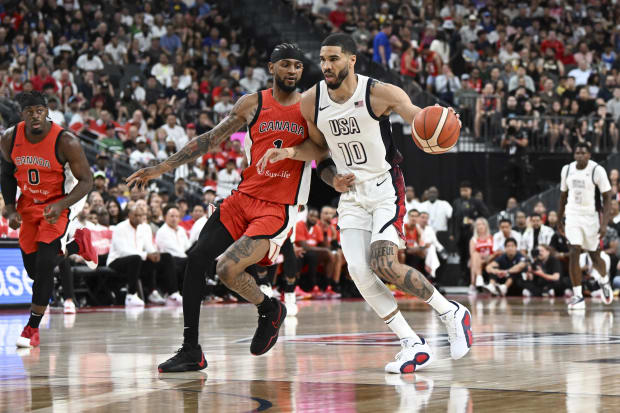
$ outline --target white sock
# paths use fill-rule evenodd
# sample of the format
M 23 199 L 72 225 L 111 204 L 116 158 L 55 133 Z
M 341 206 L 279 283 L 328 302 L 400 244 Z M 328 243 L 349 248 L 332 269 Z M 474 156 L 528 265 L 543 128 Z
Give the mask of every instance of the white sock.
M 450 302 L 442 295 L 435 289 L 430 298 L 425 302 L 431 306 L 441 315 L 456 309 L 456 306 Z
M 582 286 L 573 286 L 573 292 L 575 296 L 582 297 Z
M 420 338 L 417 335 L 412 329 L 404 318 L 401 312 L 399 310 L 394 316 L 384 322 L 388 325 L 388 326 L 401 340 L 406 339 L 413 339 L 413 342 L 421 342 Z

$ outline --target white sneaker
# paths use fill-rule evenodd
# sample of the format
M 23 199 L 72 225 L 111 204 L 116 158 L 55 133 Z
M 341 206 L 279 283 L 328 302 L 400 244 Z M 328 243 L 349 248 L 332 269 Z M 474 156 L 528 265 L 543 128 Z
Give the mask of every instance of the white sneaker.
M 468 295 L 471 296 L 476 296 L 477 294 L 477 290 L 475 286 L 474 285 L 470 285 L 468 289 Z
M 296 304 L 296 297 L 294 292 L 290 293 L 285 293 L 284 296 L 284 300 L 285 306 L 287 310 L 287 316 L 296 316 L 298 312 L 298 308 Z
M 583 296 L 574 296 L 569 300 L 568 305 L 568 310 L 585 310 L 586 306 L 585 305 L 585 300 Z
M 454 301 L 449 301 L 455 305 L 456 309 L 440 315 L 440 318 L 445 325 L 448 332 L 448 339 L 450 343 L 450 351 L 452 359 L 460 359 L 468 353 L 473 343 L 473 336 L 471 315 L 468 309 L 464 306 Z
M 167 305 L 178 306 L 182 306 L 183 302 L 183 298 L 178 291 L 174 293 L 167 297 L 166 302 Z
M 484 279 L 482 275 L 478 274 L 476 277 L 475 286 L 478 287 L 483 287 L 485 286 Z
M 613 302 L 614 296 L 613 290 L 610 284 L 609 280 L 609 276 L 605 276 L 600 278 L 599 283 L 602 291 L 602 295 L 601 298 L 604 304 L 609 305 Z
M 506 296 L 507 292 L 507 286 L 504 284 L 499 284 L 497 287 L 500 295 L 503 297 Z
M 125 307 L 144 307 L 145 304 L 143 300 L 139 298 L 139 297 L 136 292 L 136 294 L 127 294 L 125 300 Z
M 499 292 L 496 285 L 497 284 L 491 283 L 487 284 L 483 284 L 483 288 L 490 292 L 491 294 L 491 295 L 495 296 L 499 295 Z
M 281 297 L 281 293 L 278 291 L 277 287 L 273 287 L 272 292 L 274 298 L 280 299 Z
M 527 289 L 523 289 L 522 294 L 525 297 L 531 297 L 532 295 L 532 293 Z
M 72 300 L 70 301 L 65 300 L 64 303 L 64 314 L 74 314 L 76 313 L 76 309 L 75 305 Z
M 552 287 L 550 290 L 549 288 L 548 294 L 550 298 L 554 298 L 555 296 L 555 291 Z
M 269 298 L 272 298 L 273 296 L 273 291 L 270 285 L 266 284 L 260 284 L 259 287 L 262 292 Z
M 156 304 L 165 304 L 166 301 L 156 289 L 155 288 L 148 297 L 148 301 L 151 303 Z
M 413 373 L 425 368 L 433 362 L 433 354 L 429 345 L 425 342 L 424 338 L 421 338 L 421 342 L 411 342 L 412 340 L 403 339 L 401 342 L 402 349 L 395 357 L 395 361 L 388 363 L 385 367 L 385 372 L 398 374 L 403 373 Z

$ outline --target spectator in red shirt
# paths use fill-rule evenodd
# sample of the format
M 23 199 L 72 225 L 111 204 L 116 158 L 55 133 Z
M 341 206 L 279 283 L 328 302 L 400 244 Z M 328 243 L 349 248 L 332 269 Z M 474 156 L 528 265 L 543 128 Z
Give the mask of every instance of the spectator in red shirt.
M 333 276 L 328 280 L 329 284 L 325 292 L 325 293 L 332 298 L 340 298 L 340 278 L 343 265 L 346 265 L 346 261 L 340 245 L 340 232 L 337 227 L 337 223 L 333 223 L 334 216 L 336 211 L 332 206 L 324 206 L 321 210 L 320 215 L 320 219 L 317 224 L 321 229 L 326 246 L 329 248 L 334 256 L 334 260 L 333 271 L 327 271 Z
M 191 218 L 186 220 L 179 221 L 179 225 L 186 230 L 188 237 L 189 237 L 192 228 L 195 222 L 203 216 L 204 216 L 205 212 L 203 205 L 197 203 L 193 208 L 191 214 L 190 213 Z
M 312 208 L 308 210 L 306 222 L 301 221 L 296 224 L 295 244 L 304 249 L 304 254 L 300 261 L 299 268 L 303 268 L 307 263 L 308 267 L 308 274 L 313 286 L 312 292 L 315 298 L 324 298 L 324 294 L 321 291 L 318 285 L 317 275 L 319 265 L 323 264 L 328 277 L 331 273 L 335 260 L 334 256 L 326 245 L 325 239 L 321 228 L 318 224 L 319 217 L 319 213 L 317 209 Z
M 546 39 L 542 41 L 541 46 L 541 51 L 543 56 L 548 48 L 555 50 L 555 58 L 559 60 L 563 59 L 564 53 L 564 45 L 561 41 L 556 38 L 556 32 L 553 30 L 549 30 L 548 34 Z
M 337 8 L 329 13 L 329 20 L 335 28 L 340 28 L 342 25 L 346 20 L 346 14 L 343 7 L 343 2 L 340 1 Z
M 42 91 L 44 86 L 49 83 L 54 85 L 54 92 L 56 93 L 58 90 L 58 86 L 56 81 L 51 75 L 48 68 L 44 65 L 39 67 L 37 74 L 30 79 L 32 83 L 34 90 L 38 91 Z

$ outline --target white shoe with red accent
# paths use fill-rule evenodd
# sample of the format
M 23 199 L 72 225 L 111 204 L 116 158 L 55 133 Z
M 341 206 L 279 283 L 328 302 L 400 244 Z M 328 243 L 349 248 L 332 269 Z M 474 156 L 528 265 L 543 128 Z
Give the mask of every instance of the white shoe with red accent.
M 471 314 L 466 307 L 454 301 L 449 301 L 455 305 L 455 309 L 441 315 L 440 318 L 446 327 L 450 344 L 450 351 L 452 359 L 460 359 L 468 353 L 473 343 L 473 336 Z
M 430 347 L 422 337 L 421 342 L 417 341 L 414 342 L 410 339 L 405 339 L 401 340 L 402 349 L 395 357 L 395 361 L 388 363 L 385 367 L 385 371 L 388 373 L 401 374 L 414 373 L 429 366 L 432 362 L 434 358 L 433 353 Z
M 76 312 L 76 307 L 72 300 L 71 301 L 65 300 L 63 305 L 64 307 L 64 314 L 75 314 Z
M 284 302 L 287 310 L 287 314 L 289 317 L 293 317 L 297 315 L 298 313 L 298 308 L 296 302 L 296 298 L 295 293 L 285 293 L 284 296 Z

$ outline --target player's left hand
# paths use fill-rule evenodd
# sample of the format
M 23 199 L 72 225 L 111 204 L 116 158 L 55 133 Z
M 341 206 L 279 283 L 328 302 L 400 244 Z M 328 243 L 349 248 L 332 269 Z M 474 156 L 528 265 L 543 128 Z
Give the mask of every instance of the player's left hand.
M 140 189 L 144 189 L 147 185 L 150 180 L 157 178 L 163 174 L 158 164 L 155 166 L 147 167 L 139 170 L 135 172 L 126 179 L 127 184 L 131 188 L 134 184 Z
M 257 162 L 256 168 L 259 174 L 263 173 L 268 163 L 275 163 L 288 158 L 292 155 L 289 150 L 290 148 L 269 148 L 266 152 L 261 159 Z
M 333 186 L 335 190 L 342 193 L 344 192 L 348 192 L 353 184 L 355 180 L 355 176 L 352 174 L 337 174 L 333 179 Z
M 60 202 L 57 202 L 46 206 L 44 209 L 43 215 L 46 221 L 47 221 L 51 224 L 55 224 L 58 220 L 63 210 L 62 205 L 61 207 Z
M 599 239 L 603 239 L 605 237 L 606 233 L 606 227 L 601 226 L 601 228 L 599 230 Z

